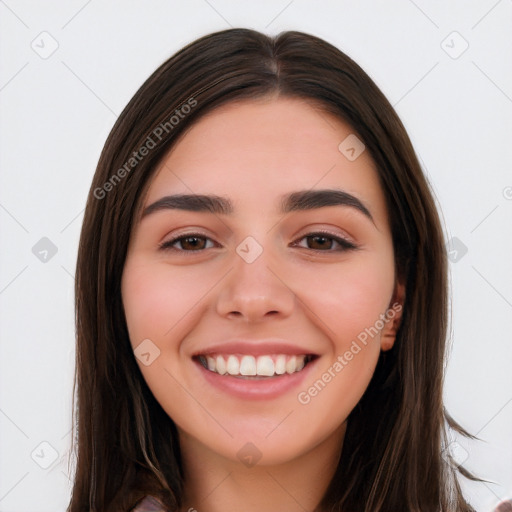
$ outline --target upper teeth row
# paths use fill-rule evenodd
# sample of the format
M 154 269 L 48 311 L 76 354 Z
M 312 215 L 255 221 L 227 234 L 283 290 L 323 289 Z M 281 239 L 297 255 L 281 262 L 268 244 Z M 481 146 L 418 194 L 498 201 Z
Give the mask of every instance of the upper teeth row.
M 224 356 L 220 355 L 214 356 L 201 356 L 201 359 L 206 360 L 206 365 L 208 369 L 221 375 L 230 374 L 228 375 L 257 376 L 267 376 L 280 375 L 286 373 L 290 374 L 302 370 L 306 361 L 306 355 L 281 355 L 263 355 L 256 357 L 249 355 L 245 355 L 240 357 L 235 355 Z

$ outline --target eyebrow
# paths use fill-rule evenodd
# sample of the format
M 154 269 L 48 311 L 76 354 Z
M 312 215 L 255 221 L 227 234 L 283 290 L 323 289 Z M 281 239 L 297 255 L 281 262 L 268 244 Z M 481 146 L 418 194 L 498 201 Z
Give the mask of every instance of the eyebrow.
M 293 192 L 282 198 L 280 212 L 284 214 L 294 211 L 301 211 L 333 206 L 342 206 L 354 208 L 374 222 L 369 210 L 358 198 L 344 191 L 335 189 L 325 189 L 321 190 L 309 190 Z M 227 198 L 215 195 L 187 194 L 178 194 L 163 197 L 146 207 L 142 212 L 141 219 L 157 211 L 178 209 L 188 211 L 228 215 L 234 212 L 233 203 Z

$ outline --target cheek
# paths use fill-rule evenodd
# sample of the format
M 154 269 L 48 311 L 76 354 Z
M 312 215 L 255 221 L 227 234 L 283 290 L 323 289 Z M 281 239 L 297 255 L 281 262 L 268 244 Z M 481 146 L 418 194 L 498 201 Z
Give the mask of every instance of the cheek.
M 324 334 L 330 341 L 330 350 L 322 359 L 314 376 L 306 382 L 297 395 L 297 401 L 310 416 L 314 416 L 317 420 L 311 427 L 311 438 L 323 434 L 345 420 L 364 394 L 373 375 L 380 353 L 380 316 L 386 312 L 392 295 L 394 284 L 394 275 L 391 257 L 387 265 L 348 265 L 335 271 L 327 268 L 316 272 L 316 286 L 311 286 L 312 278 L 307 272 L 302 274 L 304 285 L 301 298 L 312 313 L 312 318 L 318 318 L 316 325 L 321 326 Z
M 216 278 L 209 273 L 204 275 L 196 269 L 193 272 L 183 267 L 174 268 L 157 262 L 140 264 L 128 261 L 123 274 L 122 291 L 124 309 L 131 341 L 133 345 L 146 338 L 163 340 L 172 330 L 175 339 L 180 322 L 186 323 L 199 313 L 201 299 L 215 286 Z
M 381 314 L 385 313 L 391 300 L 394 286 L 394 273 L 392 257 L 384 257 L 379 261 L 364 261 L 364 259 L 336 268 L 329 268 L 305 269 L 302 273 L 301 299 L 304 303 L 322 322 L 325 326 L 325 332 L 332 341 L 338 351 L 342 349 L 361 333 L 375 325 Z
M 191 418 L 197 418 L 197 422 L 204 423 L 205 419 L 197 409 L 195 400 L 190 400 L 190 395 L 182 391 L 185 380 L 183 369 L 188 362 L 180 352 L 181 342 L 186 336 L 191 325 L 199 322 L 205 310 L 200 301 L 214 286 L 217 279 L 209 273 L 203 273 L 196 268 L 193 272 L 184 267 L 173 267 L 154 261 L 140 261 L 135 256 L 126 262 L 122 282 L 122 294 L 126 320 L 131 344 L 134 349 L 144 340 L 149 339 L 159 348 L 158 356 L 147 365 L 137 362 L 146 382 L 157 400 L 178 425 L 187 425 Z

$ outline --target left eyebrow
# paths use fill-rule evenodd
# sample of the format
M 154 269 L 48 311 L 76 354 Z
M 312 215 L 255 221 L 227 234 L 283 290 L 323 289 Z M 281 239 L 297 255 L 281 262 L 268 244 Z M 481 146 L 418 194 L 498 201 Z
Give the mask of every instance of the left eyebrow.
M 282 198 L 280 212 L 284 214 L 294 211 L 300 211 L 309 210 L 332 206 L 342 206 L 354 208 L 374 222 L 373 218 L 368 209 L 358 198 L 344 191 L 335 189 L 325 189 L 321 190 L 309 190 L 293 192 Z M 172 209 L 230 215 L 234 212 L 233 203 L 227 198 L 215 195 L 180 194 L 163 197 L 145 208 L 141 216 L 143 218 L 157 211 Z
M 353 208 L 362 213 L 373 222 L 373 218 L 367 207 L 356 197 L 344 191 L 335 189 L 325 189 L 323 190 L 310 190 L 295 192 L 284 197 L 281 204 L 281 209 L 282 213 L 287 213 L 300 210 L 308 210 L 325 207 L 334 206 L 345 206 Z

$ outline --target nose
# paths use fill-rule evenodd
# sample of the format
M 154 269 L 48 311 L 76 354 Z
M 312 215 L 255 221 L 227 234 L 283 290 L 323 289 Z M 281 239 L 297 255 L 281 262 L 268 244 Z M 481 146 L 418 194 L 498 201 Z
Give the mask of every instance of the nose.
M 249 262 L 235 253 L 233 260 L 233 268 L 222 282 L 222 287 L 217 300 L 217 312 L 220 316 L 250 323 L 256 323 L 272 318 L 285 318 L 292 313 L 296 298 L 292 289 L 293 283 L 289 283 L 286 275 L 280 271 L 281 265 L 279 265 L 275 258 L 270 258 L 270 250 L 265 249 L 255 261 Z

